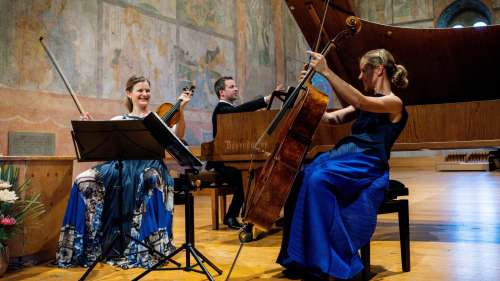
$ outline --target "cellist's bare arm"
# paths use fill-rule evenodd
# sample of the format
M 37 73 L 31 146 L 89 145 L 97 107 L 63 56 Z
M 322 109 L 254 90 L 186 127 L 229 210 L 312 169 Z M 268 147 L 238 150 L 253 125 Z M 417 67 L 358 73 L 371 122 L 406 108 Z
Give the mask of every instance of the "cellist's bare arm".
M 332 112 L 325 112 L 322 118 L 322 121 L 325 122 L 332 124 L 341 124 L 346 123 L 351 121 L 355 118 L 354 114 L 356 110 L 354 106 L 350 105 L 346 107 Z M 302 80 L 307 72 L 306 70 L 302 70 L 298 78 L 299 81 Z
M 343 80 L 336 74 L 332 71 L 328 69 L 324 74 L 324 75 L 334 87 L 337 94 L 344 100 L 352 106 L 366 111 L 380 113 L 391 113 L 395 114 L 402 112 L 402 102 L 399 97 L 393 94 L 376 98 L 363 95 L 361 92 Z
M 361 92 L 345 81 L 341 78 L 329 68 L 323 55 L 321 54 L 308 51 L 312 58 L 310 65 L 318 72 L 322 74 L 327 78 L 339 97 L 356 108 L 371 112 L 382 113 L 389 113 L 396 114 L 401 112 L 403 107 L 402 102 L 396 95 L 392 94 L 376 98 L 363 95 Z
M 332 124 L 341 124 L 346 123 L 353 120 L 355 116 L 354 117 L 356 109 L 352 106 L 349 106 L 332 112 L 325 112 L 322 118 L 322 121 L 325 122 Z

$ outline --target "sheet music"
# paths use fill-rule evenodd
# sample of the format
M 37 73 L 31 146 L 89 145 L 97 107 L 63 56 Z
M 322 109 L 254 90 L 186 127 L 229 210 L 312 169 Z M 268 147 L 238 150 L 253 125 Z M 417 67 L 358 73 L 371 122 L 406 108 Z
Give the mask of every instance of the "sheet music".
M 144 119 L 144 123 L 151 133 L 156 139 L 167 151 L 172 157 L 178 161 L 181 166 L 197 167 L 201 167 L 203 164 L 199 159 L 192 154 L 188 147 L 183 144 L 183 143 L 165 123 L 158 115 L 156 112 L 150 112 Z

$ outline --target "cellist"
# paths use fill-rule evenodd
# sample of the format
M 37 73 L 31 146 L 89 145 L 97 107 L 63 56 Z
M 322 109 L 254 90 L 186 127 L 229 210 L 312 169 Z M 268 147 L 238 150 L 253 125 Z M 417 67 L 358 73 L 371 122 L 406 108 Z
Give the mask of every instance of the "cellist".
M 392 55 L 386 49 L 370 50 L 359 61 L 360 73 L 358 79 L 362 81 L 364 88 L 364 94 L 339 77 L 328 65 L 323 55 L 310 51 L 311 59 L 310 65 L 317 72 L 326 77 L 337 95 L 350 105 L 342 109 L 324 114 L 322 121 L 334 124 L 339 124 L 355 120 L 352 126 L 352 134 L 339 141 L 331 151 L 320 154 L 299 173 L 285 206 L 285 224 L 281 249 L 277 262 L 287 268 L 283 273 L 289 277 L 305 274 L 327 279 L 333 278 L 350 279 L 362 270 L 363 266 L 357 251 L 369 241 L 375 229 L 377 210 L 382 202 L 385 190 L 389 182 L 389 169 L 388 162 L 392 146 L 406 124 L 408 116 L 401 99 L 393 92 L 393 88 L 403 89 L 408 85 L 407 72 L 404 66 L 396 64 Z M 304 70 L 300 76 L 306 75 Z

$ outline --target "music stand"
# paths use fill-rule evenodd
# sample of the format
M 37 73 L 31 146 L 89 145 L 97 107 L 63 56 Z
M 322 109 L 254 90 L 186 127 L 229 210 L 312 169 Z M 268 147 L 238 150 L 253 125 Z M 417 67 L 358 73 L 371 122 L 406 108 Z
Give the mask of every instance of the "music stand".
M 159 270 L 158 267 L 162 265 L 183 250 L 186 250 L 186 266 L 179 268 L 160 268 L 166 270 L 175 270 L 182 269 L 186 271 L 194 271 L 200 273 L 205 274 L 209 280 L 213 281 L 214 279 L 203 263 L 204 261 L 213 268 L 218 274 L 222 274 L 222 270 L 217 267 L 198 250 L 195 247 L 194 224 L 194 203 L 193 196 L 190 191 L 192 190 L 192 179 L 194 175 L 198 174 L 198 170 L 202 165 L 201 161 L 196 157 L 190 151 L 175 134 L 170 131 L 166 125 L 156 113 L 152 112 L 144 118 L 144 125 L 148 128 L 152 135 L 161 145 L 178 163 L 181 167 L 186 167 L 185 174 L 180 176 L 184 180 L 183 184 L 185 212 L 185 243 L 169 255 L 162 258 L 154 265 L 132 280 L 139 280 L 153 270 Z M 190 259 L 191 255 L 197 261 L 195 266 L 191 266 Z M 196 265 L 201 266 L 201 271 L 194 269 Z
M 155 159 L 162 160 L 164 155 L 164 149 L 155 139 L 144 125 L 142 120 L 119 120 L 115 121 L 72 121 L 72 136 L 78 161 L 82 162 L 91 161 L 106 161 L 117 160 L 116 167 L 118 171 L 118 184 L 113 187 L 118 195 L 118 217 L 111 216 L 111 229 L 112 233 L 109 239 L 103 242 L 103 250 L 100 256 L 96 259 L 82 276 L 79 280 L 84 280 L 90 273 L 98 262 L 106 258 L 115 245 L 119 242 L 117 254 L 122 255 L 125 248 L 125 238 L 134 241 L 163 258 L 165 255 L 128 234 L 124 232 L 122 201 L 122 176 L 123 160 L 135 160 L 142 159 L 153 160 Z M 172 260 L 171 262 L 180 267 L 180 264 Z

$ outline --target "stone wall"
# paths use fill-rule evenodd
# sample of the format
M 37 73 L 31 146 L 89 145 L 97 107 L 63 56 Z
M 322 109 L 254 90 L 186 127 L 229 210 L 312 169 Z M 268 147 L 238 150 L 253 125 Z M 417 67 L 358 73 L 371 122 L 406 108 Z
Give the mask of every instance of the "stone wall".
M 211 140 L 211 113 L 218 100 L 212 90 L 215 79 L 227 75 L 235 77 L 239 85 L 242 102 L 270 93 L 278 83 L 294 83 L 297 71 L 305 59 L 306 44 L 284 1 L 276 0 L 96 0 L 0 0 L 0 154 L 8 155 L 8 132 L 47 132 L 56 134 L 56 155 L 73 155 L 74 150 L 70 135 L 70 120 L 78 119 L 79 113 L 63 83 L 44 51 L 38 39 L 43 35 L 45 43 L 54 55 L 85 109 L 97 119 L 108 119 L 125 111 L 123 104 L 125 82 L 132 74 L 140 74 L 150 78 L 152 85 L 154 107 L 164 102 L 174 102 L 182 87 L 193 82 L 197 87 L 195 95 L 187 108 L 186 120 L 188 127 L 186 138 L 189 143 L 195 145 Z
M 154 107 L 164 102 L 174 102 L 182 87 L 193 82 L 197 87 L 195 95 L 187 108 L 186 117 L 187 127 L 186 140 L 194 146 L 212 139 L 211 113 L 217 101 L 212 88 L 215 80 L 224 75 L 235 76 L 240 88 L 240 103 L 271 92 L 278 83 L 293 87 L 299 71 L 308 58 L 304 53 L 308 46 L 283 0 L 29 0 L 0 0 L 0 154 L 8 155 L 8 132 L 38 132 L 55 134 L 55 155 L 74 155 L 74 150 L 70 135 L 71 128 L 70 121 L 78 118 L 79 114 L 61 79 L 39 43 L 40 35 L 54 55 L 84 107 L 97 119 L 106 119 L 124 112 L 124 85 L 129 75 L 140 74 L 149 77 L 152 83 Z M 356 13 L 363 18 L 377 22 L 409 27 L 432 27 L 440 12 L 452 1 L 446 0 L 352 0 Z M 483 1 L 491 10 L 496 22 L 500 22 L 500 0 Z

